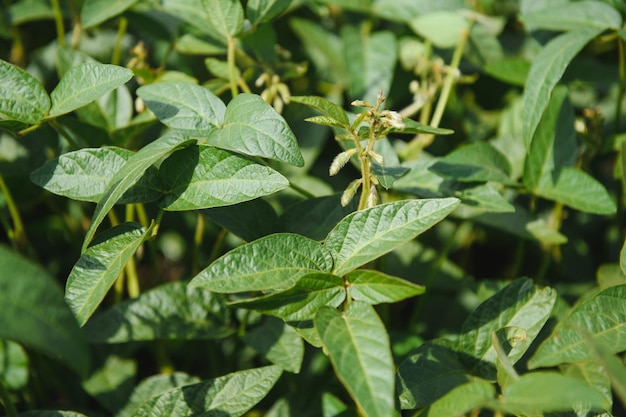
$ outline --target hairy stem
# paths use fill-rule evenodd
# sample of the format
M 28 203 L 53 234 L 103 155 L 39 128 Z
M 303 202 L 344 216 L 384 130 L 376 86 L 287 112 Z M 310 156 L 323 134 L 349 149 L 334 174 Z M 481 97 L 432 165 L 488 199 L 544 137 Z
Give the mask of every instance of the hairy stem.
M 238 95 L 237 80 L 236 68 L 235 63 L 235 57 L 236 51 L 235 38 L 229 36 L 228 41 L 227 60 L 229 71 L 230 83 L 229 81 L 231 92 L 232 98 L 234 98 Z
M 115 65 L 119 65 L 120 61 L 122 44 L 123 39 L 127 29 L 128 21 L 125 17 L 121 17 L 119 23 L 118 30 L 114 47 L 111 60 L 111 64 Z

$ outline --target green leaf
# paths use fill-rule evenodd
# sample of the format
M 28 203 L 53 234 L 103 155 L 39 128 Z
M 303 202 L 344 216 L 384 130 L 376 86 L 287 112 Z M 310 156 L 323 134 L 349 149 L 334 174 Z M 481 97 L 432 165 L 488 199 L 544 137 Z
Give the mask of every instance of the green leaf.
M 392 303 L 423 294 L 425 290 L 423 286 L 373 270 L 357 270 L 350 273 L 346 276 L 348 293 L 352 299 L 365 302 L 369 304 Z
M 453 389 L 470 381 L 472 377 L 469 372 L 461 362 L 456 352 L 444 344 L 432 342 L 426 342 L 409 355 L 399 367 L 397 375 L 400 404 L 402 409 L 418 409 L 430 405 Z
M 2 310 L 0 317 L 0 339 L 12 340 L 59 360 L 72 369 L 83 375 L 87 374 L 90 360 L 88 345 L 72 313 L 63 300 L 63 293 L 53 278 L 46 272 L 0 244 L 0 270 L 5 272 L 0 275 L 0 303 Z
M 332 195 L 305 200 L 290 207 L 280 216 L 280 221 L 286 232 L 297 233 L 315 240 L 321 241 L 339 221 L 349 214 L 355 211 L 358 203 L 355 198 L 348 206 L 344 207 L 340 204 L 341 195 Z M 307 218 L 307 222 L 302 220 Z
M 128 261 L 135 253 L 146 237 L 146 229 L 137 223 L 125 223 L 103 232 L 81 256 L 72 269 L 67 281 L 65 298 L 77 319 L 80 326 L 84 325 L 102 301 Z
M 231 152 L 204 145 L 195 145 L 176 152 L 162 163 L 159 169 L 159 175 L 166 194 L 160 206 L 169 211 L 191 210 L 231 205 L 273 193 L 288 187 L 289 183 L 287 179 L 277 172 L 270 168 Z
M 282 369 L 276 365 L 241 371 L 212 379 L 170 390 L 146 402 L 136 413 L 134 417 L 176 417 L 180 416 L 197 417 L 214 415 L 219 416 L 239 417 L 249 410 L 267 395 L 282 373 Z
M 89 417 L 80 413 L 68 411 L 46 410 L 44 411 L 30 411 L 18 414 L 18 417 Z
M 85 326 L 85 331 L 91 343 L 125 343 L 135 341 L 158 340 L 174 340 L 217 339 L 229 336 L 234 330 L 227 327 L 227 318 L 222 298 L 205 290 L 188 288 L 187 282 L 177 282 L 159 286 L 143 293 L 137 298 L 125 301 L 95 315 Z
M 198 378 L 194 377 L 182 372 L 176 372 L 171 374 L 160 374 L 151 376 L 141 381 L 135 388 L 132 394 L 124 407 L 116 415 L 116 417 L 135 417 L 137 411 L 145 402 L 166 392 L 174 388 L 192 384 L 200 382 Z
M 506 184 L 511 184 L 515 182 L 510 178 L 511 172 L 511 168 L 509 163 L 505 156 L 488 142 L 476 142 L 461 147 L 451 152 L 429 167 L 430 170 L 445 178 L 451 179 L 462 182 L 484 182 L 491 181 Z
M 132 78 L 133 72 L 129 69 L 114 65 L 95 63 L 84 63 L 69 70 L 61 79 L 50 95 L 52 103 L 48 118 L 54 118 L 77 109 L 93 101 L 108 92 L 124 84 Z
M 211 18 L 212 8 L 209 2 L 202 0 L 163 0 L 163 7 L 166 12 L 187 22 L 202 33 L 207 35 L 224 44 L 227 42 L 212 24 L 208 24 Z M 223 52 L 226 52 L 226 48 L 223 48 Z
M 455 417 L 465 415 L 475 409 L 479 409 L 486 401 L 494 398 L 496 393 L 495 387 L 489 382 L 482 380 L 476 380 L 456 387 L 431 405 L 420 415 L 426 417 Z
M 609 28 L 616 29 L 621 27 L 622 20 L 619 12 L 613 7 L 606 3 L 590 0 L 584 0 L 546 8 L 536 11 L 525 13 L 519 16 L 521 20 L 529 31 L 533 31 L 539 29 L 558 31 L 563 31 L 578 30 L 582 28 L 590 28 L 604 30 Z
M 120 200 L 127 190 L 137 182 L 144 174 L 147 169 L 162 158 L 178 149 L 185 147 L 196 142 L 174 132 L 170 132 L 162 136 L 144 147 L 128 159 L 126 163 L 111 179 L 102 198 L 98 203 L 94 212 L 91 223 L 85 237 L 83 244 L 82 251 L 86 250 L 87 246 L 95 234 L 98 227 L 105 217 L 110 209 Z
M 5 61 L 0 60 L 0 118 L 1 126 L 7 122 L 14 121 L 26 124 L 37 124 L 45 117 L 51 105 L 50 98 L 43 87 L 38 80 L 23 70 Z
M 429 126 L 413 120 L 407 118 L 403 118 L 402 123 L 404 123 L 405 127 L 401 129 L 392 129 L 392 133 L 413 134 L 426 133 L 430 134 L 441 135 L 449 135 L 455 132 L 450 129 L 434 127 Z
M 301 167 L 305 164 L 299 149 L 297 141 L 291 129 L 282 116 L 278 113 L 258 95 L 241 93 L 229 103 L 224 116 L 224 121 L 220 128 L 209 132 L 205 143 L 224 149 L 231 150 L 254 156 L 273 159 Z
M 611 385 L 610 371 L 607 370 L 601 360 L 594 357 L 584 361 L 568 364 L 563 364 L 558 367 L 565 376 L 576 378 L 586 382 L 595 388 L 604 395 L 605 399 L 611 403 L 613 400 Z
M 485 72 L 491 76 L 497 79 L 510 84 L 518 86 L 524 86 L 531 66 L 531 64 L 526 58 L 518 57 L 512 57 L 488 63 L 484 67 Z
M 256 298 L 239 301 L 230 304 L 231 306 L 256 310 L 260 312 L 278 317 L 287 322 L 291 322 L 311 320 L 322 306 L 338 307 L 346 298 L 343 279 L 335 275 L 324 273 L 310 273 L 301 277 L 295 285 L 287 290 Z
M 462 333 L 459 339 L 459 350 L 467 354 L 467 361 L 469 365 L 487 378 L 495 378 L 496 352 L 492 343 L 491 334 L 501 329 L 512 327 L 520 329 L 523 335 L 511 341 L 507 355 L 513 363 L 520 359 L 537 336 L 549 317 L 556 300 L 556 292 L 549 288 L 537 288 L 530 279 L 518 279 L 482 303 L 464 322 Z
M 87 148 L 67 153 L 47 162 L 31 173 L 30 178 L 34 183 L 55 194 L 82 201 L 98 202 L 104 193 L 110 180 L 123 166 L 134 152 L 121 148 L 113 147 L 103 147 L 99 148 Z M 160 198 L 162 194 L 160 185 L 156 176 L 156 170 L 149 170 L 142 178 L 121 197 L 118 203 L 144 203 L 154 201 Z
M 355 26 L 345 25 L 341 33 L 344 54 L 347 69 L 351 76 L 349 80 L 349 96 L 353 99 L 359 99 L 375 104 L 380 89 L 385 92 L 389 91 L 393 77 L 395 64 L 397 60 L 397 44 L 395 36 L 392 32 L 386 31 L 370 32 L 361 30 Z
M 575 362 L 584 360 L 591 357 L 592 353 L 585 342 L 584 332 L 588 333 L 593 341 L 605 346 L 610 353 L 617 353 L 626 350 L 626 285 L 620 285 L 605 289 L 575 305 L 563 320 L 559 322 L 550 336 L 540 345 L 535 354 L 528 362 L 529 369 L 551 366 L 566 362 Z M 593 316 L 593 320 L 588 319 Z
M 273 19 L 288 8 L 291 4 L 293 0 L 251 0 L 247 2 L 246 9 L 246 15 L 252 25 L 258 25 L 259 23 L 268 22 Z
M 290 102 L 300 103 L 316 110 L 329 119 L 333 121 L 337 127 L 342 127 L 347 129 L 351 126 L 347 115 L 342 107 L 330 101 L 318 96 L 290 96 Z
M 411 240 L 443 219 L 458 206 L 459 200 L 455 198 L 408 200 L 384 204 L 348 215 L 331 230 L 325 240 L 325 246 L 331 250 L 335 259 L 333 273 L 341 276 L 391 251 L 405 242 Z
M 610 402 L 612 390 L 617 396 L 621 400 L 622 404 L 626 404 L 626 368 L 621 358 L 610 354 L 608 348 L 592 340 L 585 334 L 585 341 L 592 352 L 595 359 L 597 359 L 592 362 L 602 364 L 598 371 L 599 375 L 594 375 L 599 379 L 610 378 L 610 384 L 608 387 L 604 386 L 599 388 L 607 397 Z M 594 386 L 598 385 L 597 381 Z
M 39 20 L 54 19 L 54 11 L 50 3 L 45 0 L 33 0 L 27 1 L 21 0 L 23 1 L 12 3 L 8 6 L 7 21 L 13 26 L 18 26 L 22 24 Z
M 242 338 L 244 342 L 262 355 L 272 363 L 280 366 L 286 371 L 294 373 L 299 373 L 301 368 L 304 355 L 304 345 L 301 337 L 290 327 L 280 320 L 274 318 L 268 317 L 261 325 L 247 332 Z
M 174 129 L 178 129 L 205 134 L 217 127 L 224 118 L 226 108 L 223 102 L 208 89 L 190 82 L 162 82 L 142 86 L 137 90 L 137 94 L 162 123 Z
M 624 242 L 622 245 L 622 247 L 620 253 L 620 267 L 625 276 L 626 274 L 626 238 Z
M 564 167 L 557 175 L 554 179 L 550 175 L 542 177 L 537 189 L 536 194 L 547 199 L 560 202 L 575 209 L 585 212 L 602 215 L 611 215 L 615 213 L 617 209 L 615 203 L 603 185 L 593 177 L 585 172 L 575 168 Z
M 243 30 L 244 24 L 244 11 L 242 6 L 240 0 L 202 0 L 205 9 L 209 11 L 207 24 L 208 22 L 214 30 L 226 39 L 236 37 Z
M 224 207 L 216 207 L 202 210 L 201 213 L 207 217 L 212 221 L 218 224 L 246 242 L 250 242 L 254 240 L 276 232 L 279 228 L 278 216 L 272 205 L 261 198 Z
M 190 285 L 205 288 L 215 292 L 242 292 L 262 290 L 283 289 L 291 287 L 303 276 L 312 272 L 330 272 L 333 266 L 333 261 L 330 252 L 318 242 L 299 235 L 293 234 L 280 233 L 267 236 L 236 248 L 222 256 L 193 278 Z
M 28 383 L 29 369 L 29 359 L 24 349 L 17 343 L 7 340 L 0 339 L 0 382 L 8 389 L 14 391 L 20 391 L 24 389 Z
M 113 1 L 109 0 L 85 0 L 81 10 L 81 22 L 84 28 L 89 28 L 97 25 L 105 21 L 122 13 L 134 5 L 139 0 L 117 0 Z
M 516 381 L 504 389 L 501 398 L 492 402 L 493 408 L 512 414 L 535 415 L 553 411 L 564 411 L 571 410 L 575 407 L 589 407 L 597 411 L 610 410 L 610 404 L 602 394 L 594 388 L 583 381 L 552 372 L 532 372 L 522 376 Z
M 527 78 L 523 99 L 523 136 L 526 148 L 530 149 L 530 144 L 543 113 L 549 102 L 552 90 L 561 78 L 570 62 L 586 44 L 603 30 L 586 28 L 563 34 L 553 39 L 544 46 L 533 62 Z
M 411 29 L 421 36 L 431 41 L 437 47 L 446 49 L 453 48 L 460 42 L 463 31 L 468 29 L 468 22 L 459 12 L 439 11 L 437 12 L 423 14 L 414 19 L 409 22 Z
M 346 388 L 364 417 L 387 417 L 394 414 L 394 367 L 387 332 L 372 306 L 359 301 L 353 301 L 345 312 L 341 313 L 332 307 L 324 307 L 319 310 L 315 318 L 315 325 L 337 376 Z
M 90 396 L 94 398 L 106 409 L 112 413 L 121 408 L 128 401 L 128 396 L 134 385 L 134 379 L 137 373 L 137 365 L 136 360 L 114 355 L 110 355 L 105 360 L 101 367 L 95 370 L 87 379 L 82 382 L 82 387 Z
M 548 176 L 555 177 L 561 168 L 574 165 L 577 155 L 576 133 L 574 129 L 574 111 L 568 99 L 568 90 L 564 87 L 556 87 L 553 92 L 547 107 L 543 114 L 533 137 L 525 162 L 523 180 L 528 189 L 535 190 L 542 178 Z

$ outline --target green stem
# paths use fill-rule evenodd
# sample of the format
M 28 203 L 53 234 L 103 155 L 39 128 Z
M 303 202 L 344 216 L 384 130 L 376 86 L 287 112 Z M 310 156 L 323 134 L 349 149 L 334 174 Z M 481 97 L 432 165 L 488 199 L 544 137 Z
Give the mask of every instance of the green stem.
M 51 4 L 52 4 L 55 23 L 59 47 L 66 48 L 65 31 L 62 12 L 58 0 L 51 0 Z
M 74 148 L 72 149 L 78 149 L 82 148 L 67 131 L 66 129 L 55 120 L 51 120 L 50 124 L 61 136 L 67 140 L 69 144 Z M 26 129 L 22 132 L 24 132 L 29 129 Z
M 237 80 L 235 61 L 235 56 L 236 50 L 235 39 L 229 36 L 228 41 L 227 60 L 229 71 L 230 82 L 230 86 L 232 98 L 234 98 L 238 95 Z
M 228 230 L 224 228 L 220 232 L 214 244 L 210 254 L 208 262 L 209 264 L 216 260 L 218 258 L 221 251 L 223 247 L 225 240 L 228 235 Z
M 115 65 L 119 65 L 121 54 L 122 42 L 127 29 L 128 21 L 125 17 L 121 17 L 119 23 L 117 35 L 111 60 L 111 64 Z
M 614 126 L 614 134 L 620 133 L 620 121 L 622 109 L 622 104 L 624 97 L 626 93 L 626 74 L 624 50 L 624 43 L 619 36 L 617 40 L 618 44 L 618 54 L 619 76 L 620 81 L 619 86 L 619 91 L 617 100 L 616 104 Z
M 291 182 L 290 183 L 290 188 L 291 188 L 304 196 L 310 199 L 313 198 L 315 198 L 315 195 L 308 191 L 302 188 Z
M 444 112 L 451 92 L 457 77 L 458 70 L 469 35 L 469 26 L 461 35 L 459 42 L 456 46 L 449 66 L 449 70 L 445 77 L 440 95 L 434 112 L 430 122 L 430 127 L 439 127 Z M 401 152 L 399 156 L 404 160 L 408 160 L 415 159 L 421 150 L 431 144 L 434 139 L 434 135 L 428 134 L 426 135 L 417 135 Z
M 202 245 L 205 226 L 204 218 L 202 214 L 198 213 L 197 218 L 196 228 L 194 234 L 194 244 L 192 254 L 192 263 L 191 268 L 194 276 L 198 274 L 200 270 L 199 263 L 199 254 L 201 245 Z
M 8 235 L 9 237 L 17 247 L 26 247 L 29 242 L 25 233 L 25 229 L 17 206 L 2 176 L 0 174 L 0 191 L 4 196 L 8 208 L 13 224 L 13 230 L 8 230 Z
M 10 395 L 3 382 L 0 378 L 0 400 L 3 404 L 8 417 L 17 417 L 17 412 L 13 403 L 10 397 Z

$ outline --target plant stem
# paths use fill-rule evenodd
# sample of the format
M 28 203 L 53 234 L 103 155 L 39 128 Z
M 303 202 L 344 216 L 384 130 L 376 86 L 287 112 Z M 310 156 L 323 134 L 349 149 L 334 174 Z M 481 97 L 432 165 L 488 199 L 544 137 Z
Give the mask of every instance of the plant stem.
M 119 26 L 113 51 L 111 60 L 111 64 L 115 65 L 119 65 L 121 54 L 121 48 L 123 39 L 127 29 L 128 21 L 125 17 L 121 17 L 119 22 Z
M 236 70 L 235 63 L 235 56 L 236 50 L 235 39 L 229 35 L 228 40 L 227 61 L 229 70 L 230 82 L 230 86 L 232 98 L 234 98 L 238 95 L 237 80 Z
M 616 104 L 614 126 L 614 134 L 620 133 L 620 120 L 622 109 L 622 104 L 624 97 L 626 93 L 626 74 L 624 50 L 624 43 L 620 36 L 617 38 L 618 48 L 618 54 L 619 76 L 619 91 Z
M 455 48 L 442 88 L 437 104 L 429 125 L 432 127 L 439 127 L 444 112 L 453 86 L 457 78 L 458 70 L 467 41 L 469 37 L 469 27 L 462 32 L 459 42 Z M 415 159 L 421 150 L 431 144 L 435 136 L 430 133 L 425 135 L 418 135 L 401 151 L 399 156 L 404 160 L 408 160 Z
M 135 253 L 129 257 L 129 258 L 125 266 L 126 274 L 126 283 L 128 294 L 130 298 L 137 298 L 140 294 L 140 289 L 138 276 L 135 261 Z M 126 221 L 134 221 L 134 204 L 126 204 Z
M 308 191 L 302 188 L 291 182 L 290 182 L 289 186 L 294 190 L 297 192 L 310 199 L 313 198 L 315 198 L 315 195 Z
M 198 213 L 197 218 L 196 228 L 194 234 L 194 244 L 192 253 L 191 268 L 193 276 L 197 275 L 200 270 L 199 267 L 199 254 L 201 245 L 202 245 L 205 226 L 204 218 L 202 214 Z
M 211 252 L 209 256 L 208 265 L 214 261 L 218 258 L 224 244 L 225 240 L 229 233 L 227 229 L 223 228 L 220 232 L 212 248 Z
M 13 224 L 13 230 L 7 230 L 9 238 L 14 244 L 17 248 L 23 248 L 27 247 L 28 241 L 20 214 L 16 204 L 2 176 L 0 174 L 0 191 L 4 196 L 8 208 Z
M 59 47 L 66 48 L 65 31 L 62 12 L 58 0 L 51 0 L 51 4 L 52 4 L 55 23 Z
M 7 417 L 17 417 L 17 412 L 13 403 L 11 400 L 10 395 L 3 382 L 0 378 L 0 400 L 3 404 L 7 415 Z

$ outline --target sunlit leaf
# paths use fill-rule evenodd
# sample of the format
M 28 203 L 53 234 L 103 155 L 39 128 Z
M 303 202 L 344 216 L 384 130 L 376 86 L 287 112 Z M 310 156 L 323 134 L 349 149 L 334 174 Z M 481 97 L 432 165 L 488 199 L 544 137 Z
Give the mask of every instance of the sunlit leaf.
M 240 0 L 202 0 L 205 9 L 209 12 L 207 15 L 208 19 L 207 23 L 218 33 L 226 39 L 237 36 L 243 29 L 244 23 L 244 11 L 242 6 Z
M 408 200 L 384 204 L 350 214 L 343 219 L 329 233 L 325 240 L 325 246 L 333 251 L 335 262 L 333 273 L 341 276 L 394 249 L 401 244 L 414 238 L 444 218 L 458 206 L 460 200 L 453 198 L 440 199 Z
M 486 401 L 494 398 L 496 391 L 494 385 L 484 380 L 476 380 L 456 387 L 428 407 L 421 415 L 428 417 L 455 417 L 463 415 L 481 407 Z
M 407 298 L 423 294 L 425 290 L 423 286 L 373 270 L 357 270 L 350 273 L 346 276 L 348 293 L 354 300 L 364 301 L 369 304 L 390 303 L 397 302 Z
M 246 15 L 250 22 L 254 25 L 264 22 L 270 21 L 289 7 L 293 0 L 249 0 L 246 5 Z
M 244 414 L 265 397 L 282 373 L 282 369 L 276 365 L 236 372 L 218 378 L 207 380 L 194 384 L 172 389 L 148 401 L 136 412 L 135 417 L 177 417 L 181 416 L 196 417 L 215 415 L 238 417 Z
M 84 325 L 102 301 L 128 261 L 135 253 L 146 237 L 146 229 L 137 223 L 124 223 L 102 233 L 82 255 L 72 269 L 67 281 L 65 298 L 75 315 L 79 324 Z
M 281 234 L 270 235 L 233 249 L 218 259 L 193 278 L 191 285 L 208 289 L 215 292 L 241 292 L 276 289 L 286 289 L 292 286 L 303 276 L 312 272 L 330 272 L 333 265 L 332 257 L 329 251 L 318 242 L 296 234 Z
M 370 417 L 387 417 L 394 414 L 394 394 L 393 361 L 386 330 L 373 308 L 367 304 L 359 301 L 353 301 L 346 311 L 342 313 L 331 307 L 324 307 L 318 311 L 315 320 L 315 326 L 318 330 L 320 337 L 333 365 L 335 372 L 358 406 L 363 416 Z
M 7 126 L 4 121 L 9 122 L 14 121 L 18 123 L 29 124 L 36 124 L 45 117 L 51 105 L 50 98 L 39 81 L 25 71 L 5 61 L 0 60 L 0 118 L 1 126 Z
M 582 28 L 594 28 L 602 30 L 609 28 L 620 28 L 622 20 L 620 14 L 615 8 L 606 3 L 589 0 L 580 1 L 562 4 L 556 6 L 544 8 L 538 11 L 531 12 L 520 15 L 520 20 L 524 23 L 528 30 L 546 29 L 556 31 L 578 30 Z

